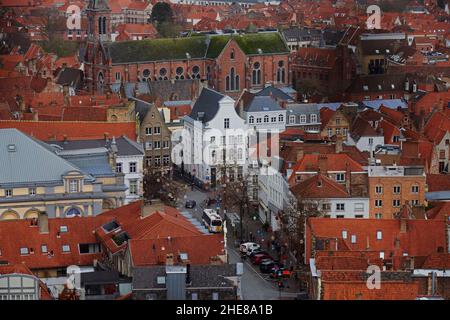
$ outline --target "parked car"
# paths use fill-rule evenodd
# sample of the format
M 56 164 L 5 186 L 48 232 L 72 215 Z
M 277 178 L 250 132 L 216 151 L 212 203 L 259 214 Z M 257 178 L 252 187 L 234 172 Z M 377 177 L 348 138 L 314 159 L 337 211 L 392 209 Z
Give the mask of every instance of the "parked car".
M 256 250 L 260 249 L 260 245 L 256 243 L 252 242 L 245 242 L 247 243 L 242 243 L 240 246 L 240 252 L 243 253 L 247 253 L 247 254 L 252 252 L 255 250 Z
M 249 253 L 246 254 L 250 257 L 250 258 L 255 255 L 258 254 L 265 254 L 269 255 L 268 253 L 260 248 L 261 249 L 258 249 L 254 250 Z
M 291 271 L 287 269 L 280 265 L 279 268 L 274 267 L 270 272 L 270 278 L 276 279 L 285 278 L 290 278 L 291 276 Z
M 280 263 L 276 261 L 270 260 L 266 260 L 268 261 L 263 261 L 259 266 L 259 270 L 263 273 L 271 273 L 272 271 L 276 271 L 280 269 L 283 265 Z
M 196 205 L 196 201 L 192 200 L 187 200 L 185 206 L 185 208 L 187 208 L 191 209 L 195 207 Z
M 273 259 L 270 255 L 262 253 L 258 253 L 251 257 L 251 262 L 256 265 L 259 265 L 264 260 L 270 259 L 273 260 Z

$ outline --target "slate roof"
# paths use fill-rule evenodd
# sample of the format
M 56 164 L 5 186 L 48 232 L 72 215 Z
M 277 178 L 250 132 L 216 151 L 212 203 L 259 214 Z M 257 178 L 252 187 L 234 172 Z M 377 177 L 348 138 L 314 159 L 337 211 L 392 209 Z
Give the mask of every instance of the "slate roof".
M 77 88 L 81 87 L 81 83 L 83 80 L 83 73 L 81 70 L 73 68 L 64 68 L 59 73 L 57 78 L 56 83 L 60 85 L 65 85 L 74 86 Z
M 194 105 L 191 113 L 189 117 L 195 120 L 201 121 L 204 123 L 208 122 L 214 118 L 217 113 L 219 109 L 219 104 L 220 100 L 226 97 L 220 93 L 215 91 L 208 88 L 203 88 L 201 93 Z
M 247 112 L 256 112 L 271 111 L 275 111 L 282 110 L 282 109 L 278 103 L 272 97 L 268 96 L 255 96 L 252 100 L 250 104 L 246 106 L 244 110 Z
M 40 182 L 61 181 L 63 175 L 72 170 L 81 171 L 80 168 L 60 157 L 46 148 L 40 143 L 16 129 L 0 129 L 0 164 L 0 184 L 15 183 L 25 183 L 30 184 Z M 14 147 L 15 151 L 8 150 Z
M 95 140 L 84 140 L 60 141 L 49 141 L 48 143 L 52 145 L 57 145 L 64 150 L 75 150 L 97 148 L 103 148 L 101 147 L 109 148 L 111 147 L 112 139 L 107 140 L 103 139 L 97 139 Z M 139 155 L 143 155 L 144 153 L 142 146 L 126 137 L 122 136 L 122 137 L 115 138 L 115 140 L 119 156 Z
M 236 264 L 225 264 L 223 265 L 191 265 L 190 272 L 192 283 L 189 287 L 232 287 L 231 282 L 225 281 L 223 276 L 228 277 L 236 276 Z M 165 288 L 165 285 L 161 285 L 157 284 L 157 277 L 166 275 L 166 266 L 156 266 L 154 267 L 138 267 L 133 269 L 133 289 L 138 289 Z
M 62 152 L 60 153 L 61 157 L 78 167 L 85 172 L 95 176 L 116 176 L 110 165 L 107 150 L 104 148 L 96 148 L 92 149 L 77 150 L 66 152 L 68 153 Z
M 305 114 L 303 115 L 317 114 L 318 118 L 317 121 L 320 122 L 320 109 L 318 105 L 319 104 L 310 103 L 312 104 L 291 104 L 286 107 L 287 111 L 287 116 L 294 115 L 298 115 Z M 307 117 L 307 121 L 309 124 L 309 117 Z
M 270 95 L 276 99 L 279 99 L 283 101 L 293 101 L 293 98 L 284 92 L 283 93 L 282 89 L 276 88 L 272 86 L 267 86 L 269 87 L 266 87 L 260 91 L 256 93 L 256 96 L 270 96 Z

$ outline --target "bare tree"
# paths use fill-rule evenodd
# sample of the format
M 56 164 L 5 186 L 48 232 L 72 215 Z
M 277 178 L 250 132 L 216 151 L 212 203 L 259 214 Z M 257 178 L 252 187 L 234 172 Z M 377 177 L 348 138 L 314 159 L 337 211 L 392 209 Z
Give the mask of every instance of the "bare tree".
M 176 206 L 177 202 L 185 195 L 187 186 L 179 182 L 175 181 L 171 179 L 170 175 L 160 170 L 145 169 L 143 180 L 144 199 L 148 201 L 155 199 L 161 199 L 164 203 L 172 206 Z

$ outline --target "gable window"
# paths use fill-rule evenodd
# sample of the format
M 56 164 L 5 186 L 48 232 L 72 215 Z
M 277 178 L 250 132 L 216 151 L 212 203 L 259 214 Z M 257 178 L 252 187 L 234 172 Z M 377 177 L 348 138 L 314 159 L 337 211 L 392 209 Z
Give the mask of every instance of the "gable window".
M 224 128 L 227 129 L 230 127 L 230 120 L 229 118 L 225 118 L 224 121 Z
M 230 59 L 233 60 L 235 59 L 235 54 L 234 50 L 231 50 L 230 55 Z
M 161 127 L 154 127 L 154 134 L 156 135 L 160 135 L 161 133 Z
M 152 127 L 146 127 L 145 130 L 145 134 L 148 135 L 152 135 Z

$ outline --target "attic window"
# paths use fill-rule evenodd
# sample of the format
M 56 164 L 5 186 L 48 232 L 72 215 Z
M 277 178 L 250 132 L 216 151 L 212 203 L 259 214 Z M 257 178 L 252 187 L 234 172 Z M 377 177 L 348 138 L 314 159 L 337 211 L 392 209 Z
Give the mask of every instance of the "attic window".
M 20 254 L 23 255 L 28 255 L 29 253 L 29 249 L 26 247 L 21 247 L 20 250 Z

